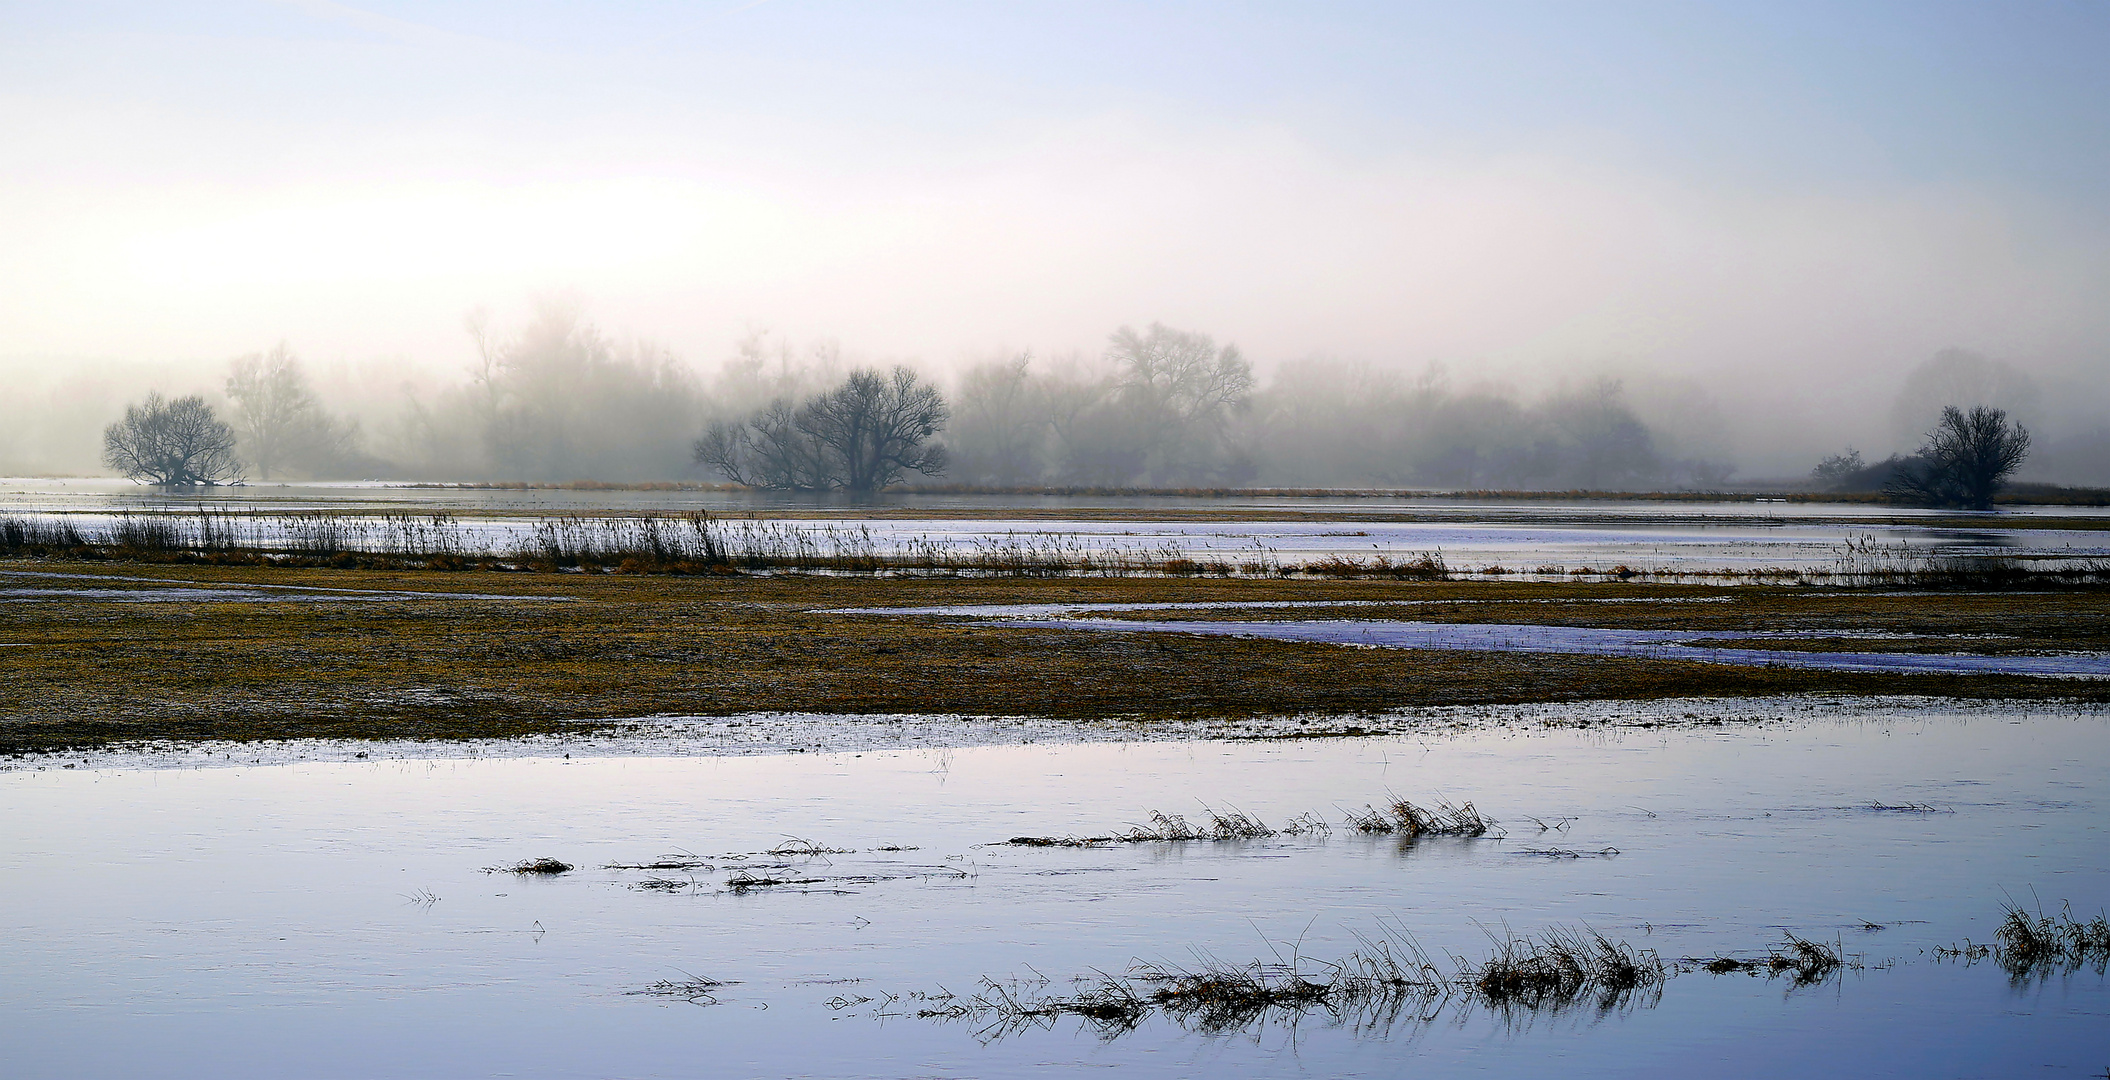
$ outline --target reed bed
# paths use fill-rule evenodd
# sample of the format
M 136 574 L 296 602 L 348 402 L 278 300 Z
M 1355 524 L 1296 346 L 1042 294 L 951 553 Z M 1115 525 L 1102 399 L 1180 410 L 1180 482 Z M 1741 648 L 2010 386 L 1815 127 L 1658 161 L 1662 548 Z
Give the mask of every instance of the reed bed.
M 700 512 L 613 517 L 571 515 L 474 526 L 448 514 L 368 516 L 324 513 L 276 513 L 208 507 L 185 513 L 124 512 L 100 525 L 66 516 L 0 516 L 0 555 L 378 569 L 585 571 L 682 574 L 796 572 L 959 575 L 1010 577 L 1114 576 L 1399 577 L 1403 572 L 1386 558 L 1285 565 L 1263 544 L 1246 551 L 1195 557 L 1175 543 L 1105 544 L 1074 534 L 1019 532 L 955 539 L 885 537 L 866 525 L 803 525 L 763 519 L 727 519 Z M 1439 554 L 1417 557 L 1411 576 L 1431 577 L 1428 567 L 1442 568 Z
M 1440 551 L 1362 556 L 1334 555 L 1287 563 L 1263 543 L 1241 551 L 1190 552 L 1174 542 L 1107 544 L 1082 535 L 1032 531 L 969 538 L 885 537 L 865 525 L 804 525 L 767 519 L 718 517 L 702 511 L 628 516 L 556 516 L 511 523 L 465 523 L 451 514 L 280 513 L 202 506 L 186 513 L 125 511 L 98 525 L 70 515 L 0 516 L 0 556 L 386 569 L 582 571 L 677 574 L 798 572 L 1046 577 L 1085 576 L 1263 577 L 1440 581 L 1508 576 L 1509 568 L 1453 569 Z M 1680 571 L 1629 567 L 1538 567 L 1535 574 L 1576 579 L 1679 581 L 1723 580 L 1856 587 L 1901 586 L 1980 588 L 2110 585 L 2110 560 L 2067 560 L 2044 566 L 1996 556 L 1933 557 L 1870 536 L 1847 540 L 1829 568 Z
M 2007 587 L 2056 584 L 2082 585 L 2110 583 L 2110 560 L 2062 560 L 2059 565 L 2033 566 L 2021 560 L 1999 555 L 1938 555 L 1915 550 L 1902 541 L 1886 545 L 1873 533 L 1851 537 L 1844 543 L 1828 570 L 1803 572 L 1802 577 L 1813 582 L 1871 587 L 1906 585 L 1925 587 Z

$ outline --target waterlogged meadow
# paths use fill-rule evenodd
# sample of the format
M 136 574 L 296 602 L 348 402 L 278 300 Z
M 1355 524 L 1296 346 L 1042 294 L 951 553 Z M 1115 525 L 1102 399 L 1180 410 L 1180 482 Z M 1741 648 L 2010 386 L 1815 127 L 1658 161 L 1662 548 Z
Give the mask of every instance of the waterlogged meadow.
M 1146 1076 L 1245 1075 L 2099 1075 L 2104 1030 L 2110 726 L 2099 711 L 1835 705 L 1813 714 L 1791 700 L 1747 705 L 1483 712 L 1380 738 L 1061 742 L 724 756 L 678 735 L 529 746 L 354 743 L 11 759 L 0 773 L 0 902 L 11 947 L 0 958 L 0 1000 L 13 1076 L 206 1076 L 287 1068 L 309 1075 L 744 1076 L 1039 1076 L 1107 1066 Z
M 1137 499 L 976 501 L 928 495 L 852 508 L 738 500 L 720 492 L 257 487 L 211 501 L 46 486 L 0 511 L 0 664 L 8 664 L 0 763 L 0 1020 L 9 1076 L 433 1075 L 1038 1076 L 1113 1066 L 1137 1075 L 2101 1075 L 2110 941 L 2101 591 L 2110 551 L 2101 515 L 2065 510 L 1966 518 L 1867 507 Z

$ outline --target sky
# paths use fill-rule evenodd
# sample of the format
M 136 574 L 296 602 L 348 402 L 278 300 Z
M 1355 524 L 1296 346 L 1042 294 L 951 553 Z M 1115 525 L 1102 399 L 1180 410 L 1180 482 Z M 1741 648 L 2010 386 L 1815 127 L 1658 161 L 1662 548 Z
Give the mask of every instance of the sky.
M 0 354 L 18 366 L 221 359 L 286 340 L 310 358 L 400 357 L 456 372 L 472 355 L 462 316 L 480 305 L 517 320 L 537 294 L 572 294 L 601 326 L 711 365 L 751 330 L 838 341 L 853 355 L 950 363 L 1003 350 L 1096 351 L 1113 327 L 1158 321 L 1236 342 L 1263 365 L 1318 355 L 1503 378 L 1632 369 L 1702 377 L 1786 411 L 1884 399 L 1911 366 L 1949 346 L 1973 349 L 2082 387 L 2110 365 L 2110 3 L 1996 3 L 860 3 L 795 0 L 600 3 L 278 0 L 0 3 Z

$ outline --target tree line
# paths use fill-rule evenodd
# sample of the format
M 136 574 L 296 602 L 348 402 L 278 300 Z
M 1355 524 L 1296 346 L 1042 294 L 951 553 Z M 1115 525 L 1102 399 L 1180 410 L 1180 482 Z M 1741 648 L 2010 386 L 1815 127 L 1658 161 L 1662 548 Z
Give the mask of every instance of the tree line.
M 1115 330 L 1098 356 L 1042 359 L 1026 353 L 971 365 L 944 389 L 908 366 L 853 366 L 830 346 L 801 353 L 761 335 L 748 339 L 710 385 L 662 348 L 608 339 L 568 305 L 544 303 L 518 332 L 502 336 L 480 315 L 467 321 L 477 357 L 465 380 L 430 397 L 413 397 L 375 433 L 326 407 L 287 346 L 233 360 L 223 388 L 225 417 L 202 395 L 138 402 L 104 433 L 105 464 L 142 482 L 171 485 L 353 476 L 559 481 L 699 478 L 780 491 L 872 493 L 908 481 L 991 487 L 1214 488 L 1249 486 L 1571 489 L 1722 488 L 1736 469 L 1725 457 L 1674 453 L 1637 413 L 1618 380 L 1598 379 L 1529 398 L 1494 386 L 1455 387 L 1438 367 L 1410 379 L 1382 368 L 1310 362 L 1287 365 L 1264 387 L 1237 346 L 1162 325 Z M 2027 456 L 2027 433 L 2004 417 L 1959 411 L 1957 443 L 2005 464 L 1991 471 L 1892 468 L 1900 498 L 1976 506 Z M 1829 486 L 1866 464 L 1821 463 L 1814 482 Z

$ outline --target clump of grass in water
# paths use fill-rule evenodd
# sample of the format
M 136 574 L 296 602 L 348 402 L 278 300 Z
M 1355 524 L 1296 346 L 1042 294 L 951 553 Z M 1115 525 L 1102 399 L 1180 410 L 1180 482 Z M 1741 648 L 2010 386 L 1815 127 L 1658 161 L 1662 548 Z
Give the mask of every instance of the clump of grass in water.
M 792 837 L 765 852 L 767 854 L 780 857 L 795 856 L 806 856 L 810 857 L 852 853 L 850 849 L 825 847 L 814 841 L 802 838 Z
M 1909 802 L 1896 804 L 1888 804 L 1873 799 L 1867 806 L 1861 808 L 1872 812 L 1918 814 L 1954 813 L 1954 810 L 1946 810 L 1924 803 Z
M 1148 824 L 1133 824 L 1124 832 L 1116 834 L 1114 839 L 1131 843 L 1154 842 L 1182 842 L 1202 840 L 1209 838 L 1203 830 L 1187 821 L 1183 815 L 1152 811 Z
M 1349 986 L 1324 977 L 1323 973 L 1300 971 L 1297 965 L 1269 964 L 1257 961 L 1240 967 L 1209 961 L 1195 967 L 1153 967 L 1142 970 L 1135 978 L 1151 988 L 1147 1001 L 1191 1029 L 1215 1035 L 1239 1030 L 1265 1019 L 1273 1011 L 1294 1014 L 1343 1001 L 1350 994 Z
M 1845 962 L 1838 944 L 1829 945 L 1804 939 L 1789 932 L 1784 943 L 1772 949 L 1765 963 L 1770 973 L 1789 975 L 1797 986 L 1811 985 L 1821 981 L 1842 967 Z
M 1252 840 L 1279 836 L 1325 835 L 1332 827 L 1315 814 L 1309 812 L 1291 817 L 1279 827 L 1273 827 L 1249 812 L 1231 808 L 1217 810 L 1205 806 L 1202 812 L 1209 819 L 1204 823 L 1191 822 L 1183 815 L 1153 810 L 1147 823 L 1134 824 L 1120 833 L 1096 836 L 1018 836 L 1005 841 L 1009 845 L 1031 847 L 1086 847 L 1117 843 L 1157 843 Z
M 686 977 L 681 980 L 662 980 L 643 987 L 625 992 L 631 995 L 681 999 L 692 1004 L 706 1005 L 718 1004 L 713 992 L 731 984 L 727 982 L 693 975 L 683 972 Z
M 1221 811 L 1204 807 L 1203 813 L 1209 818 L 1206 824 L 1189 823 L 1183 815 L 1153 812 L 1148 825 L 1132 825 L 1128 831 L 1116 835 L 1115 839 L 1129 843 L 1152 842 L 1223 841 L 1262 839 L 1283 834 L 1296 835 L 1314 831 L 1314 818 L 1307 814 L 1294 818 L 1282 829 L 1273 828 L 1249 812 L 1229 808 Z
M 1536 937 L 1510 935 L 1496 939 L 1495 955 L 1476 965 L 1460 964 L 1459 980 L 1490 1005 L 1505 1009 L 1560 1009 L 1592 997 L 1600 1007 L 1608 1009 L 1628 1001 L 1636 990 L 1660 987 L 1668 972 L 1654 950 L 1637 950 L 1622 942 L 1614 942 L 1595 930 L 1555 928 Z
M 1513 855 L 1555 859 L 1614 858 L 1623 853 L 1618 848 L 1609 846 L 1598 850 L 1578 850 L 1566 848 L 1547 848 L 1525 849 L 1511 851 Z
M 506 866 L 486 868 L 485 872 L 490 873 L 500 872 L 517 874 L 556 875 L 570 872 L 574 869 L 572 865 L 551 857 L 543 857 L 525 860 Z
M 1420 808 L 1406 799 L 1395 799 L 1383 807 L 1367 806 L 1361 811 L 1347 811 L 1347 821 L 1360 832 L 1378 834 L 1401 834 L 1409 838 L 1424 836 L 1450 836 L 1481 837 L 1497 828 L 1497 822 L 1484 816 L 1469 801 L 1460 806 L 1438 801 L 1434 810 Z
M 978 992 L 964 997 L 947 991 L 910 995 L 919 1018 L 978 1022 L 977 1036 L 988 1042 L 1032 1027 L 1050 1028 L 1060 1016 L 1079 1016 L 1108 1039 L 1133 1030 L 1155 1012 L 1203 1034 L 1228 1034 L 1276 1020 L 1291 1022 L 1316 1010 L 1368 1033 L 1386 1030 L 1404 1017 L 1417 1024 L 1434 1020 L 1446 1001 L 1481 1002 L 1507 1013 L 1563 1009 L 1585 1001 L 1603 1010 L 1654 999 L 1668 973 L 1656 954 L 1607 939 L 1593 931 L 1555 929 L 1541 936 L 1500 940 L 1496 956 L 1478 965 L 1459 961 L 1456 973 L 1446 974 L 1405 934 L 1388 932 L 1339 962 L 1318 962 L 1292 951 L 1289 958 L 1233 964 L 1205 956 L 1196 965 L 1140 965 L 1121 977 L 1097 973 L 1085 989 L 1070 995 L 1045 995 L 1046 981 L 1001 983 L 985 978 Z
M 677 892 L 687 888 L 693 888 L 696 883 L 693 878 L 687 879 L 652 877 L 630 884 L 629 888 L 638 891 L 667 892 Z
M 2099 972 L 2110 966 L 2110 919 L 2101 914 L 2086 922 L 2073 919 L 2068 906 L 2054 916 L 2033 915 L 2010 901 L 2003 905 L 2005 916 L 1996 933 L 1995 959 L 2016 979 L 2092 966 Z
M 779 877 L 770 876 L 766 871 L 759 873 L 746 870 L 736 870 L 727 878 L 727 887 L 736 892 L 744 892 L 752 889 L 791 885 L 817 884 L 824 880 L 819 878 Z
M 1798 986 L 1809 986 L 1823 981 L 1848 964 L 1837 943 L 1831 945 L 1802 938 L 1789 932 L 1785 942 L 1771 947 L 1763 958 L 1750 959 L 1722 956 L 1691 961 L 1701 969 L 1715 974 L 1742 972 L 1769 976 L 1787 976 Z
M 985 978 L 976 993 L 964 997 L 947 992 L 911 995 L 918 1018 L 968 1021 L 982 1025 L 976 1035 L 986 1043 L 1031 1028 L 1049 1029 L 1062 1016 L 1077 1016 L 1109 1039 L 1133 1030 L 1154 1013 L 1161 1013 L 1190 1030 L 1213 1035 L 1229 1034 L 1274 1020 L 1293 1021 L 1311 1011 L 1323 1010 L 1366 1029 L 1385 1027 L 1405 1014 L 1420 1018 L 1428 1005 L 1449 995 L 1453 990 L 1430 966 L 1425 973 L 1400 962 L 1390 950 L 1381 950 L 1336 964 L 1254 962 L 1239 966 L 1208 958 L 1193 966 L 1143 965 L 1120 977 L 1099 973 L 1077 994 L 1049 996 L 1040 992 L 1047 981 L 1001 983 Z
M 605 865 L 604 869 L 625 870 L 701 870 L 708 871 L 716 868 L 706 859 L 686 852 L 661 855 L 651 862 L 629 863 L 610 863 Z

